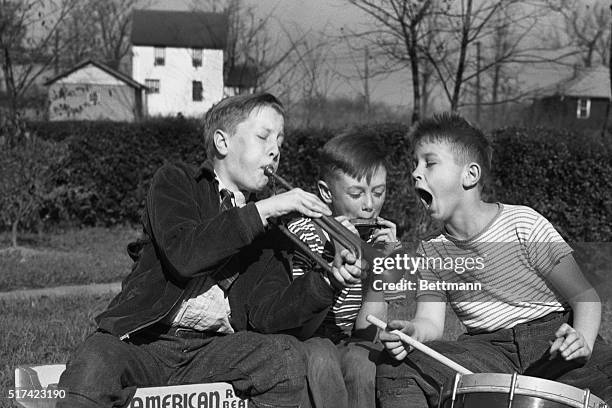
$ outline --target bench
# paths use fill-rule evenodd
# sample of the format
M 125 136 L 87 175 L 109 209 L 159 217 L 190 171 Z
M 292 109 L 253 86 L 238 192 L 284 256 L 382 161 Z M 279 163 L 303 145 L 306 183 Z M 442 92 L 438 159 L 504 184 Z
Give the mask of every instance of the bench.
M 196 384 L 156 387 L 148 387 L 138 388 L 128 407 L 133 408 L 247 408 L 248 400 L 239 398 L 235 394 L 230 383 L 220 383 Z M 18 366 L 15 370 L 15 401 L 21 406 L 28 408 L 54 408 L 58 399 L 66 392 L 57 388 L 61 373 L 65 370 L 65 364 L 55 364 L 51 365 L 26 365 Z

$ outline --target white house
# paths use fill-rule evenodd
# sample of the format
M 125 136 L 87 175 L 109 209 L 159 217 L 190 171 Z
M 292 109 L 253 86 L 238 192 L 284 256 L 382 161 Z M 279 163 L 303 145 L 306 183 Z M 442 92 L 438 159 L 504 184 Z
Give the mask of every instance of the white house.
M 131 42 L 132 42 L 132 76 L 134 80 L 145 85 L 148 89 L 146 106 L 148 115 L 171 115 L 200 116 L 224 96 L 223 53 L 227 39 L 228 20 L 226 15 L 214 13 L 152 10 L 135 10 L 133 14 Z

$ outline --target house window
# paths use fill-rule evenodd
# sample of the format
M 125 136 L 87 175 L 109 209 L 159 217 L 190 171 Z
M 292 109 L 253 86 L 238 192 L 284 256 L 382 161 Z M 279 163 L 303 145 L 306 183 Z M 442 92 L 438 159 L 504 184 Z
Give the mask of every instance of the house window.
M 89 102 L 93 105 L 97 105 L 99 102 L 99 93 L 96 91 L 90 91 L 88 97 Z
M 193 67 L 200 67 L 202 66 L 202 62 L 203 50 L 200 48 L 195 48 L 193 49 L 192 50 L 192 63 Z
M 147 89 L 147 93 L 149 94 L 158 93 L 160 92 L 160 81 L 156 79 L 145 79 L 145 85 Z
M 202 82 L 200 81 L 193 81 L 192 84 L 192 97 L 193 101 L 202 101 L 203 99 L 203 91 Z
M 154 65 L 157 66 L 164 66 L 165 64 L 165 47 L 155 47 L 154 50 Z
M 589 99 L 578 99 L 577 104 L 577 118 L 579 118 L 584 119 L 589 118 L 590 114 L 591 100 Z

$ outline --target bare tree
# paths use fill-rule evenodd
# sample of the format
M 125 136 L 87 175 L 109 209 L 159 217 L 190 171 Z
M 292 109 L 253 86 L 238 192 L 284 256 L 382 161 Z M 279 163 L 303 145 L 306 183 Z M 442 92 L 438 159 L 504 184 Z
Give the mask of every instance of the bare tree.
M 501 8 L 492 18 L 482 37 L 475 45 L 477 49 L 476 61 L 468 64 L 470 70 L 466 77 L 466 93 L 471 92 L 476 100 L 477 118 L 481 106 L 487 106 L 490 114 L 488 119 L 492 123 L 496 123 L 500 104 L 503 109 L 509 102 L 515 102 L 524 96 L 519 91 L 519 74 L 525 64 L 533 65 L 537 63 L 551 61 L 552 57 L 544 55 L 549 49 L 534 44 L 532 38 L 536 36 L 536 27 L 541 24 L 545 17 L 545 8 L 532 6 L 528 8 L 524 4 L 516 3 L 511 6 Z M 470 100 L 466 97 L 459 105 L 469 104 Z M 476 80 L 474 85 L 474 76 Z
M 597 64 L 609 65 L 610 27 L 611 17 L 609 11 L 609 2 L 602 0 L 573 1 L 569 0 L 547 0 L 549 8 L 561 18 L 561 30 L 553 33 L 560 47 L 573 47 L 580 56 L 582 64 L 587 67 Z
M 325 31 L 321 31 L 317 36 L 312 36 L 296 45 L 294 54 L 291 59 L 292 71 L 298 74 L 291 80 L 296 86 L 303 111 L 303 125 L 312 126 L 315 114 L 319 109 L 319 105 L 326 100 L 335 87 L 339 86 L 336 56 Z
M 337 51 L 336 57 L 338 61 L 337 76 L 344 81 L 344 84 L 352 89 L 362 101 L 363 110 L 367 119 L 371 116 L 374 105 L 371 99 L 371 95 L 378 83 L 377 79 L 386 78 L 398 69 L 398 65 L 388 60 L 383 50 L 373 44 L 368 37 L 347 27 L 342 27 L 338 41 L 333 46 Z M 327 36 L 333 39 L 333 34 Z
M 130 41 L 131 13 L 137 3 L 142 6 L 142 2 L 135 0 L 91 0 L 90 4 L 93 22 L 96 29 L 99 47 L 99 53 L 102 60 L 113 69 L 120 69 L 122 60 L 130 52 Z
M 255 74 L 255 90 L 266 89 L 279 86 L 279 81 L 290 75 L 293 64 L 288 61 L 295 52 L 297 47 L 303 44 L 305 34 L 294 35 L 279 21 L 274 17 L 274 9 L 263 15 L 257 14 L 255 6 L 245 4 L 243 0 L 227 0 L 221 1 L 206 0 L 192 2 L 192 10 L 222 12 L 227 14 L 229 23 L 228 32 L 228 39 L 224 57 L 225 61 L 224 68 L 226 72 L 240 66 L 253 67 Z M 283 32 L 282 36 L 270 34 L 272 25 Z
M 19 114 L 27 93 L 39 77 L 51 67 L 66 44 L 58 45 L 56 39 L 56 35 L 61 24 L 75 6 L 77 0 L 0 0 L 0 54 L 4 84 L 8 101 L 9 123 L 13 129 L 19 129 Z
M 372 21 L 372 28 L 362 32 L 361 35 L 370 39 L 373 44 L 384 52 L 388 59 L 403 67 L 409 65 L 411 74 L 413 105 L 412 122 L 420 120 L 422 107 L 421 90 L 421 75 L 420 66 L 422 59 L 419 38 L 423 36 L 424 22 L 431 14 L 435 5 L 433 0 L 347 0 L 370 16 Z
M 517 1 L 509 0 L 505 2 L 489 1 L 481 1 L 476 3 L 472 0 L 462 0 L 443 8 L 436 9 L 437 19 L 434 46 L 423 47 L 423 52 L 433 67 L 443 91 L 447 98 L 452 111 L 456 111 L 460 105 L 464 83 L 479 74 L 470 64 L 475 62 L 475 56 L 469 52 L 475 48 L 476 43 L 491 35 L 491 23 L 504 7 L 509 7 Z M 497 64 L 501 61 L 492 61 L 491 65 Z M 488 67 L 478 67 L 479 70 L 488 69 Z M 440 53 L 441 49 L 447 52 Z
M 541 52 L 542 46 L 528 39 L 534 32 L 544 13 L 539 1 L 498 0 L 458 0 L 454 1 L 436 0 L 394 0 L 390 1 L 364 0 L 346 0 L 361 9 L 371 17 L 372 29 L 361 32 L 362 36 L 370 38 L 380 49 L 384 50 L 387 57 L 401 67 L 409 67 L 411 73 L 414 111 L 412 120 L 417 120 L 429 104 L 424 99 L 425 94 L 432 95 L 436 83 L 453 111 L 458 110 L 464 102 L 466 85 L 494 67 L 498 75 L 498 83 L 505 64 L 550 61 Z M 506 37 L 499 45 L 505 47 L 494 53 L 492 45 L 485 50 L 483 61 L 476 61 L 476 43 L 489 44 L 496 34 Z M 511 16 L 500 25 L 499 15 Z
M 89 2 L 83 2 L 77 4 L 61 24 L 56 33 L 54 48 L 53 53 L 58 56 L 55 61 L 55 75 L 59 74 L 60 69 L 64 69 L 74 65 L 92 56 L 93 51 L 98 49 L 99 41 L 97 37 L 97 32 Z M 59 50 L 65 44 L 64 51 L 60 53 Z
M 423 57 L 420 64 L 421 78 L 421 112 L 424 117 L 429 115 L 430 106 L 432 102 L 432 97 L 435 91 L 435 68 L 427 58 Z M 435 31 L 438 26 L 439 14 L 433 13 L 423 21 L 422 33 L 419 42 L 423 44 L 422 47 L 423 50 L 432 50 L 442 59 L 446 58 L 448 50 L 443 47 L 438 45 L 436 41 Z
M 126 71 L 127 67 L 123 65 L 130 49 L 131 14 L 136 5 L 143 7 L 147 4 L 137 0 L 106 0 L 102 1 L 89 0 L 79 2 L 62 25 L 61 30 L 60 40 L 68 44 L 63 66 L 67 67 L 82 61 L 87 58 L 92 58 L 103 62 L 114 69 Z

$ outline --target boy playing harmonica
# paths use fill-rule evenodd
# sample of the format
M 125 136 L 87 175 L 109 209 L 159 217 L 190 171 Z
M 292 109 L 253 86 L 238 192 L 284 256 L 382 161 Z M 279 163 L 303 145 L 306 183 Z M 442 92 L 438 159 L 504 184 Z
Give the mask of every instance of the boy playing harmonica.
M 375 393 L 374 389 L 375 371 L 374 357 L 379 348 L 372 343 L 373 335 L 364 319 L 357 316 L 371 313 L 383 319 L 386 315 L 386 306 L 382 298 L 377 302 L 363 302 L 367 288 L 360 283 L 347 287 L 338 287 L 333 304 L 312 339 L 305 341 L 308 351 L 308 381 L 315 408 L 335 407 L 370 408 L 375 407 Z M 359 233 L 349 220 L 358 219 L 376 221 L 370 235 L 364 238 L 371 244 L 397 241 L 395 224 L 379 216 L 386 196 L 386 184 L 387 170 L 385 166 L 386 155 L 382 142 L 377 137 L 355 130 L 350 130 L 331 139 L 324 145 L 320 157 L 320 168 L 318 185 L 319 195 L 331 210 L 333 215 L 349 230 Z M 306 217 L 291 222 L 287 227 L 313 250 L 329 260 L 333 259 L 334 246 L 327 233 Z M 298 251 L 294 256 L 293 273 L 295 279 L 305 274 L 316 273 L 317 266 L 307 254 Z

